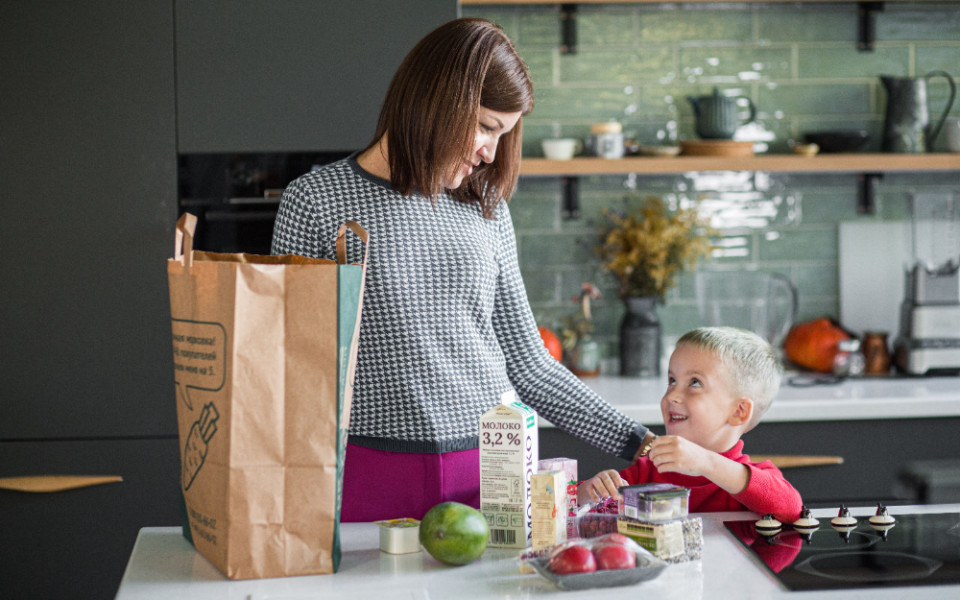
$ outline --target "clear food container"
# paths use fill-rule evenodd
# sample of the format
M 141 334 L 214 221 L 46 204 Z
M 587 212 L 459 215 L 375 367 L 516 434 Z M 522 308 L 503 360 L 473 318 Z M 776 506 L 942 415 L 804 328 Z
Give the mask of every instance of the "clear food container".
M 570 518 L 573 526 L 568 528 L 568 532 L 576 532 L 576 537 L 585 538 L 592 538 L 611 533 L 616 533 L 618 529 L 617 521 L 619 517 L 619 501 L 615 498 L 609 498 L 599 502 L 586 504 L 579 507 L 575 516 Z
M 690 490 L 684 487 L 661 483 L 652 483 L 626 486 L 619 488 L 622 498 L 619 509 L 619 515 L 629 518 L 644 521 L 654 522 L 671 520 L 687 516 L 689 512 L 688 507 Z

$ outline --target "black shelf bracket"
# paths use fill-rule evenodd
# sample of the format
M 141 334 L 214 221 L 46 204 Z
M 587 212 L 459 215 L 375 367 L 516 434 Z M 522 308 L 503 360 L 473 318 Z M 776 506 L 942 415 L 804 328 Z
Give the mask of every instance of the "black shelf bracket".
M 580 215 L 579 202 L 579 177 L 571 176 L 565 176 L 560 178 L 562 198 L 562 206 L 561 213 L 563 218 L 567 220 L 573 220 L 578 219 Z
M 560 9 L 561 45 L 560 49 L 562 54 L 576 54 L 577 50 L 577 4 L 561 4 Z
M 874 212 L 875 200 L 875 196 L 879 181 L 883 177 L 883 173 L 860 173 L 858 176 L 858 190 L 857 213 L 863 215 L 872 215 Z
M 874 50 L 875 34 L 875 13 L 884 10 L 884 2 L 858 2 L 858 40 L 857 49 L 861 52 L 871 52 Z

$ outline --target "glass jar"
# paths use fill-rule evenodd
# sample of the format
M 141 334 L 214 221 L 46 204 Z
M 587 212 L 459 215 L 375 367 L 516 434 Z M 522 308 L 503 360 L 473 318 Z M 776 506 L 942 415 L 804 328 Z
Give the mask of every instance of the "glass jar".
M 833 359 L 833 371 L 834 375 L 842 377 L 854 377 L 863 375 L 865 368 L 865 358 L 860 349 L 860 340 L 855 338 L 840 341 L 837 345 L 838 350 Z

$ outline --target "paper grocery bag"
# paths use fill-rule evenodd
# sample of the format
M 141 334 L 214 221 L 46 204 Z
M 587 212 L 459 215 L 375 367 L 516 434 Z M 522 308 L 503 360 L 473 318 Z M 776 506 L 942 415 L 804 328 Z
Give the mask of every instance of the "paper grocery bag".
M 343 469 L 357 351 L 366 264 L 346 264 L 346 234 L 348 227 L 367 245 L 368 233 L 352 221 L 341 226 L 336 239 L 337 260 L 199 252 L 192 249 L 196 218 L 186 213 L 178 222 L 174 258 L 168 261 L 173 352 L 185 515 L 184 533 L 199 551 L 229 578 L 240 579 L 335 573 L 340 561 L 339 524 Z

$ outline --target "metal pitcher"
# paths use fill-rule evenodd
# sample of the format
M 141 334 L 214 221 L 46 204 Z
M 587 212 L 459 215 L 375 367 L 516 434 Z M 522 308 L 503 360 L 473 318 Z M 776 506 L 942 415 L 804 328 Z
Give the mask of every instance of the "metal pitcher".
M 687 98 L 693 107 L 696 118 L 696 131 L 699 137 L 706 139 L 732 139 L 738 127 L 754 121 L 756 117 L 756 109 L 752 101 L 745 96 L 735 97 L 729 97 L 722 94 L 719 88 L 714 88 L 712 95 L 698 97 L 688 96 Z M 746 99 L 750 113 L 746 120 L 740 120 L 737 103 L 738 98 Z
M 937 70 L 929 73 L 922 77 L 898 77 L 883 75 L 879 77 L 888 95 L 882 142 L 883 152 L 906 153 L 920 153 L 929 152 L 952 106 L 956 93 L 955 80 L 945 71 Z M 946 79 L 950 88 L 949 98 L 941 116 L 935 126 L 931 127 L 927 98 L 927 81 L 935 77 L 942 77 Z

